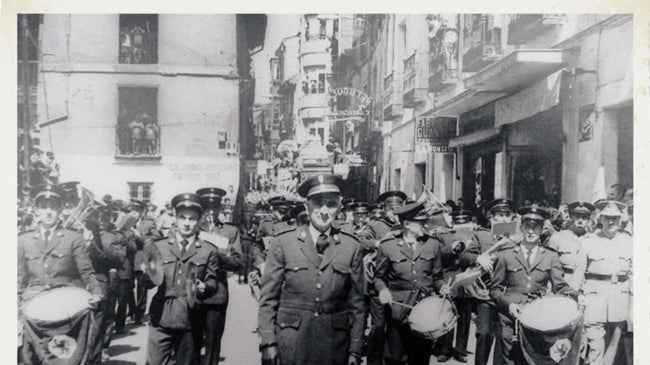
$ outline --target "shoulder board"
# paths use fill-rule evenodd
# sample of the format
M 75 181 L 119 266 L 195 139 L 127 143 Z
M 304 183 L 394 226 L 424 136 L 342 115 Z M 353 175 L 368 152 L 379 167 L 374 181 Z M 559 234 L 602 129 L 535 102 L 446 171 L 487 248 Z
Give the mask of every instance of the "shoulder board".
M 632 233 L 628 232 L 630 231 L 624 230 L 620 230 L 619 233 L 622 233 L 626 235 L 631 237 L 633 236 Z
M 476 231 L 487 232 L 491 232 L 491 230 L 481 226 L 477 226 L 476 229 Z
M 555 248 L 548 246 L 543 246 L 543 248 L 556 253 L 558 252 Z
M 282 230 L 277 232 L 274 232 L 273 237 L 276 237 L 284 234 L 290 232 L 294 231 L 298 228 L 297 227 L 287 226 Z
M 338 234 L 347 236 L 352 238 L 356 241 L 360 241 L 359 240 L 356 236 L 349 232 L 344 230 L 338 230 L 340 231 L 336 232 Z
M 497 249 L 497 252 L 506 251 L 504 250 L 513 249 L 517 246 L 517 243 L 511 240 L 508 240 L 511 242 L 507 242 L 505 243 Z

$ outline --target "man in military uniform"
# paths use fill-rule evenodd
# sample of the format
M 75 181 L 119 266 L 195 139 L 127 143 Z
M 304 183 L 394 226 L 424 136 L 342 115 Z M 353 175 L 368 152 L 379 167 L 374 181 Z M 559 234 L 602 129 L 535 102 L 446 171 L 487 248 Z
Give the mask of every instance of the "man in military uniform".
M 380 220 L 384 218 L 385 213 L 381 205 L 377 204 L 378 203 L 373 203 L 368 206 L 369 214 L 370 221 L 375 220 Z
M 476 244 L 478 240 L 475 235 L 477 227 L 471 220 L 472 212 L 467 210 L 452 212 L 452 220 L 453 228 L 443 231 L 436 236 L 442 243 L 442 249 L 446 254 L 442 262 L 444 280 L 451 281 L 464 268 L 461 264 L 459 254 L 468 246 L 472 244 Z M 471 317 L 471 304 L 467 295 L 464 291 L 460 290 L 452 293 L 454 303 L 458 312 L 458 318 L 456 329 L 449 332 L 439 339 L 440 353 L 438 356 L 438 362 L 446 362 L 451 357 L 462 363 L 466 363 L 467 347 Z M 454 332 L 456 336 L 456 342 L 455 349 L 453 346 Z
M 89 240 L 87 250 L 96 273 L 97 278 L 103 293 L 103 298 L 94 314 L 94 324 L 91 339 L 91 346 L 89 358 L 89 364 L 99 364 L 108 358 L 108 351 L 114 326 L 115 316 L 115 309 L 119 280 L 117 276 L 117 268 L 121 267 L 126 257 L 127 252 L 124 235 L 115 231 L 111 221 L 112 215 L 110 208 L 103 206 L 98 208 L 96 219 L 94 218 L 86 222 L 86 230 Z
M 619 230 L 621 218 L 626 207 L 622 202 L 605 200 L 595 205 L 600 212 L 598 220 L 602 228 L 584 237 L 583 246 L 587 258 L 587 262 L 582 289 L 584 296 L 584 323 L 589 347 L 587 360 L 593 365 L 599 365 L 603 363 L 603 358 L 607 345 L 605 339 L 615 337 L 611 335 L 618 330 L 624 336 L 631 328 L 632 276 L 633 243 L 632 236 Z M 623 364 L 631 359 L 616 358 L 615 364 Z
M 585 266 L 587 261 L 583 246 L 585 234 L 589 232 L 589 222 L 595 206 L 586 202 L 576 201 L 568 205 L 571 222 L 569 229 L 555 233 L 549 238 L 548 246 L 557 251 L 565 274 L 565 281 L 575 290 L 580 290 L 584 277 Z
M 531 300 L 544 294 L 550 282 L 552 292 L 578 297 L 578 293 L 569 286 L 563 278 L 563 272 L 558 255 L 554 250 L 541 246 L 541 238 L 544 222 L 551 216 L 545 209 L 534 206 L 520 208 L 517 213 L 521 215 L 521 231 L 523 235 L 520 241 L 509 244 L 500 249 L 496 256 L 492 285 L 490 295 L 495 302 L 499 310 L 500 324 L 500 342 L 502 358 L 502 363 L 506 365 L 515 364 L 527 365 L 520 346 L 513 343 L 515 332 L 515 320 L 519 317 L 522 307 Z
M 61 193 L 54 185 L 46 184 L 34 189 L 35 212 L 39 220 L 37 227 L 33 230 L 23 232 L 18 236 L 17 257 L 17 284 L 19 301 L 28 301 L 36 295 L 47 290 L 64 286 L 74 286 L 88 289 L 91 293 L 91 305 L 95 306 L 101 300 L 102 292 L 87 251 L 83 236 L 75 231 L 61 228 L 59 224 L 59 217 L 62 207 Z M 32 353 L 30 346 L 23 346 L 23 359 L 26 364 L 39 364 L 41 361 L 36 353 Z
M 431 342 L 415 336 L 407 322 L 408 311 L 392 302 L 397 302 L 412 306 L 422 299 L 435 293 L 443 295 L 449 294 L 449 287 L 443 284 L 441 242 L 426 235 L 422 229 L 428 217 L 422 211 L 424 204 L 420 202 L 406 205 L 395 211 L 403 225 L 403 230 L 389 235 L 382 240 L 378 249 L 374 283 L 381 305 L 392 305 L 392 309 L 387 309 L 388 314 L 386 340 L 386 356 L 385 361 L 386 365 L 400 364 L 425 365 L 429 363 Z
M 367 355 L 368 365 L 379 365 L 383 364 L 384 356 L 384 342 L 386 331 L 386 317 L 385 306 L 381 304 L 375 290 L 370 299 L 369 310 L 371 319 L 370 328 L 367 339 Z M 372 229 L 378 241 L 384 238 L 393 230 L 399 228 L 400 222 L 396 215 L 393 213 L 395 209 L 402 207 L 406 198 L 406 194 L 400 191 L 388 191 L 381 194 L 377 199 L 377 203 L 383 212 L 382 217 L 378 219 L 372 219 L 367 223 Z
M 489 285 L 496 255 L 496 245 L 502 246 L 511 242 L 508 232 L 493 232 L 479 226 L 474 233 L 476 240 L 470 241 L 465 249 L 460 255 L 460 263 L 462 267 L 470 268 L 478 265 L 484 273 L 479 280 L 488 287 Z M 474 299 L 474 306 L 476 313 L 476 338 L 475 365 L 487 365 L 494 340 L 498 334 L 498 313 L 493 301 L 489 297 L 489 293 L 480 292 L 472 294 L 478 297 Z M 500 224 L 512 224 L 516 217 L 514 211 L 514 202 L 508 199 L 496 199 L 485 206 L 490 223 L 495 228 Z M 501 364 L 500 345 L 496 344 L 492 363 Z
M 331 226 L 341 204 L 340 196 L 343 180 L 336 175 L 319 175 L 305 181 L 298 189 L 298 193 L 307 199 L 307 207 L 310 217 L 310 223 L 276 236 L 271 240 L 263 277 L 258 320 L 263 364 L 303 365 L 308 364 L 359 365 L 363 343 L 364 318 L 362 253 L 357 238 Z
M 201 232 L 199 237 L 217 246 L 217 253 L 220 268 L 217 272 L 217 290 L 215 294 L 201 301 L 201 320 L 198 322 L 204 326 L 192 329 L 197 332 L 196 338 L 202 338 L 205 334 L 205 350 L 204 365 L 216 365 L 219 361 L 220 356 L 221 340 L 224 330 L 228 303 L 229 299 L 227 275 L 227 271 L 235 272 L 240 269 L 243 257 L 238 228 L 228 223 L 221 222 L 218 218 L 218 213 L 222 197 L 226 194 L 225 190 L 218 188 L 204 188 L 197 191 L 202 200 L 202 204 L 205 212 L 202 216 L 206 218 L 200 226 Z
M 197 237 L 198 223 L 202 212 L 201 197 L 195 194 L 185 193 L 174 197 L 171 202 L 176 211 L 176 229 L 167 237 L 146 244 L 147 257 L 149 261 L 142 279 L 148 287 L 159 286 L 152 300 L 149 311 L 150 315 L 147 355 L 146 365 L 170 364 L 174 360 L 176 365 L 198 364 L 200 350 L 197 346 L 196 331 L 191 331 L 199 325 L 201 318 L 197 303 L 216 293 L 218 289 L 217 272 L 220 268 L 218 255 L 216 247 L 202 240 Z
M 132 230 L 133 234 L 131 238 L 135 240 L 139 253 L 134 254 L 134 262 L 133 266 L 136 292 L 135 295 L 135 310 L 133 314 L 135 324 L 141 324 L 145 314 L 147 301 L 147 290 L 144 285 L 142 278 L 143 271 L 140 266 L 142 265 L 144 243 L 148 238 L 157 239 L 163 236 L 156 227 L 155 221 L 146 214 L 147 208 L 147 203 L 140 200 L 132 199 L 130 209 L 133 216 L 137 217 L 136 223 Z

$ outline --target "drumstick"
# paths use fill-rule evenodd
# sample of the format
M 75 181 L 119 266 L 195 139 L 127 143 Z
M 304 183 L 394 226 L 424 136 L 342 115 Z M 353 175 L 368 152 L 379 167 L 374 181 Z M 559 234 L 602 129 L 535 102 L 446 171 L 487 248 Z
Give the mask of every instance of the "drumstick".
M 407 308 L 412 309 L 415 307 L 413 306 L 399 302 L 395 301 L 393 301 L 392 304 L 396 304 L 400 306 L 406 307 Z

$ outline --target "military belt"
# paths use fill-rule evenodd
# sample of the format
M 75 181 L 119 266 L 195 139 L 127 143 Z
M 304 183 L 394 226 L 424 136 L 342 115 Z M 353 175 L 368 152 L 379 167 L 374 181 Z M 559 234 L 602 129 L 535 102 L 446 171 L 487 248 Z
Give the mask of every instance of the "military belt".
M 585 279 L 588 280 L 609 281 L 613 282 L 612 283 L 628 281 L 629 277 L 628 275 L 619 275 L 613 274 L 609 275 L 603 274 L 585 273 Z
M 293 309 L 304 310 L 314 312 L 327 314 L 331 314 L 346 311 L 347 307 L 342 303 L 332 304 L 327 304 L 320 302 L 318 302 L 315 304 L 300 303 L 288 301 L 280 301 L 279 306 L 281 308 L 288 308 Z

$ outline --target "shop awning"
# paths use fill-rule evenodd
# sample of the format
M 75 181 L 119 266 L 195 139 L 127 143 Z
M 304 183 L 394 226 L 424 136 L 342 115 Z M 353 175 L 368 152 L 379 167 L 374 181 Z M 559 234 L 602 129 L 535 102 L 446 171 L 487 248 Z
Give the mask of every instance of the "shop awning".
M 543 77 L 561 69 L 564 65 L 568 63 L 573 54 L 569 51 L 560 49 L 526 49 L 514 51 L 502 59 L 472 76 L 464 80 L 465 85 L 468 89 L 484 91 L 499 91 L 514 92 L 520 89 L 531 81 L 538 80 Z
M 501 99 L 495 102 L 495 126 L 497 127 L 519 121 L 528 118 L 553 107 L 559 103 L 562 71 L 559 71 L 535 83 L 529 87 L 509 97 Z
M 450 148 L 456 147 L 460 147 L 474 144 L 479 143 L 500 135 L 500 131 L 497 127 L 485 130 L 481 130 L 465 135 L 460 136 L 450 139 L 449 144 Z
M 430 116 L 441 117 L 457 117 L 462 114 L 482 106 L 507 95 L 505 92 L 500 92 L 469 90 L 467 90 L 445 102 L 433 110 L 430 114 Z

